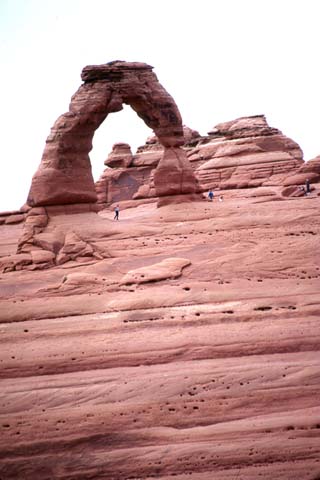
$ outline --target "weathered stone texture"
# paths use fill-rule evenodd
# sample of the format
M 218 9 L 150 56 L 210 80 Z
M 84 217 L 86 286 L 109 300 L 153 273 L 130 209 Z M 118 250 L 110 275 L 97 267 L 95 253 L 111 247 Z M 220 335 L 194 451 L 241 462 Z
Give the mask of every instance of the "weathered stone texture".
M 78 213 L 72 213 L 74 205 L 49 207 L 49 224 L 33 237 L 43 249 L 9 257 L 15 235 L 22 229 L 20 224 L 0 225 L 0 266 L 7 271 L 0 278 L 0 316 L 1 338 L 0 361 L 0 478 L 7 480 L 96 480 L 154 479 L 169 480 L 316 480 L 320 472 L 320 355 L 319 299 L 320 259 L 319 253 L 320 213 L 319 183 L 309 195 L 298 198 L 281 196 L 282 186 L 226 190 L 222 201 L 171 204 L 161 208 L 150 202 L 126 208 L 121 203 L 120 222 L 113 221 L 113 211 L 92 212 L 83 204 L 77 206 Z M 45 271 L 40 270 L 52 262 L 58 248 L 62 262 Z M 44 210 L 40 209 L 29 217 L 42 217 Z
M 40 167 L 34 176 L 29 194 L 27 203 L 32 206 L 96 202 L 97 198 L 92 177 L 89 153 L 92 147 L 92 139 L 95 131 L 109 114 L 121 110 L 123 103 L 130 105 L 149 127 L 153 129 L 161 144 L 166 148 L 177 148 L 184 143 L 182 123 L 180 114 L 174 101 L 158 81 L 150 66 L 142 63 L 134 63 L 117 61 L 102 65 L 84 67 L 82 74 L 83 84 L 73 96 L 69 108 L 69 112 L 62 115 L 55 123 L 47 140 Z M 180 193 L 187 188 L 182 187 Z M 193 183 L 197 184 L 194 176 Z M 184 159 L 187 166 L 188 160 Z

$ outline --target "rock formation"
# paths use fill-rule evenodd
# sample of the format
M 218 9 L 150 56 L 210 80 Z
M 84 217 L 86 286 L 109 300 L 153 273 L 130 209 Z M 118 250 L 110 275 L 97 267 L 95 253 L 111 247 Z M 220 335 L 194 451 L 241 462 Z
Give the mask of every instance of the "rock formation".
M 35 263 L 32 252 L 42 248 L 37 242 L 37 235 L 47 232 L 46 227 L 51 213 L 55 216 L 60 207 L 71 206 L 67 213 L 76 213 L 80 205 L 84 205 L 80 213 L 97 211 L 96 201 L 104 206 L 111 199 L 118 200 L 111 184 L 121 185 L 122 198 L 133 197 L 147 176 L 150 191 L 150 170 L 138 169 L 136 178 L 125 174 L 133 159 L 130 147 L 126 144 L 115 144 L 112 152 L 105 163 L 116 170 L 106 171 L 95 187 L 92 176 L 89 155 L 91 149 L 94 132 L 109 114 L 121 110 L 124 104 L 129 104 L 149 127 L 153 129 L 162 146 L 162 160 L 155 175 L 153 188 L 157 197 L 161 197 L 158 202 L 159 206 L 163 204 L 198 199 L 199 186 L 185 152 L 181 147 L 184 142 L 183 128 L 180 113 L 174 101 L 158 81 L 150 66 L 146 64 L 115 61 L 104 65 L 88 66 L 83 69 L 81 77 L 84 82 L 72 97 L 68 112 L 60 116 L 55 123 L 47 140 L 40 166 L 33 178 L 27 202 L 36 211 L 28 213 L 24 230 L 19 242 L 17 253 L 23 255 L 22 265 L 26 265 L 25 255 L 29 255 L 28 268 L 42 268 L 77 258 L 101 255 L 89 246 L 82 245 L 81 235 L 74 231 L 65 232 L 64 241 L 59 252 L 49 248 L 50 254 L 38 255 Z M 12 265 L 12 259 L 5 262 L 3 267 L 4 271 L 20 268 L 22 257 L 17 257 Z M 77 247 L 70 250 L 68 238 L 78 238 Z M 39 216 L 37 208 L 42 209 L 43 214 Z
M 83 69 L 81 77 L 84 82 L 73 96 L 69 107 L 69 111 L 58 118 L 53 127 L 47 141 L 40 166 L 33 179 L 27 202 L 30 206 L 42 206 L 64 204 L 95 203 L 97 198 L 92 177 L 89 157 L 94 133 L 109 113 L 117 112 L 123 108 L 123 104 L 129 104 L 149 127 L 153 129 L 164 149 L 179 149 L 184 142 L 181 117 L 175 102 L 158 81 L 150 66 L 146 64 L 115 61 L 104 65 L 88 66 Z M 197 182 L 189 166 L 189 163 L 183 151 L 178 154 L 178 164 L 170 163 L 170 178 L 178 184 L 174 185 L 168 184 L 168 192 L 163 187 L 163 183 L 159 174 L 160 187 L 155 186 L 158 196 L 166 195 L 194 194 L 197 190 Z M 167 174 L 164 166 L 162 164 L 161 174 Z M 187 176 L 181 171 L 185 169 L 190 172 Z
M 29 203 L 19 211 L 0 214 L 0 273 L 0 321 L 0 480 L 84 480 L 97 479 L 120 480 L 213 480 L 315 480 L 320 478 L 320 339 L 319 316 L 320 258 L 318 252 L 320 229 L 320 157 L 304 164 L 300 147 L 277 130 L 268 126 L 263 116 L 247 117 L 217 125 L 205 138 L 185 127 L 183 135 L 179 111 L 147 65 L 119 62 L 83 69 L 83 84 L 72 99 L 69 112 L 58 119 L 47 141 L 44 157 L 30 189 Z M 98 206 L 88 156 L 94 131 L 108 113 L 121 109 L 123 103 L 129 103 L 156 134 L 132 156 L 129 145 L 116 143 L 106 162 L 107 168 L 97 185 Z M 224 191 L 223 201 L 206 202 L 196 197 L 198 176 L 203 191 L 211 187 Z M 113 212 L 100 206 L 121 200 L 120 221 L 113 222 Z M 298 186 L 308 178 L 313 186 L 310 195 L 303 195 Z M 191 209 L 178 201 L 195 199 Z
M 299 145 L 285 136 L 277 129 L 269 127 L 264 116 L 260 115 L 251 117 L 245 117 L 219 124 L 208 133 L 208 137 L 198 143 L 189 156 L 190 161 L 195 163 L 197 175 L 202 186 L 206 188 L 211 187 L 220 189 L 241 188 L 274 185 L 281 185 L 288 174 L 297 170 L 303 163 L 303 155 Z
M 209 131 L 208 136 L 202 136 L 196 131 L 184 126 L 184 134 L 185 142 L 183 147 L 198 180 L 200 190 L 204 192 L 211 188 L 222 190 L 256 187 L 261 186 L 284 186 L 304 183 L 308 171 L 311 180 L 316 181 L 319 177 L 317 170 L 317 159 L 305 165 L 302 152 L 298 144 L 284 135 L 278 129 L 270 127 L 262 114 L 250 117 L 244 117 L 231 121 L 219 124 Z M 129 168 L 122 168 L 121 173 L 106 169 L 96 186 L 99 202 L 103 205 L 130 198 L 137 199 L 154 197 L 158 194 L 153 187 L 154 181 L 165 184 L 165 179 L 171 177 L 161 173 L 159 177 L 157 172 L 161 172 L 161 166 L 166 160 L 170 171 L 170 162 L 175 162 L 173 151 L 168 161 L 168 154 L 163 154 L 163 148 L 156 137 L 150 137 L 144 146 L 140 147 L 134 155 Z M 143 173 L 138 171 L 135 167 L 144 168 Z M 172 179 L 169 183 L 174 186 L 176 180 Z M 190 169 L 184 168 L 185 176 Z M 130 191 L 126 188 L 127 184 L 131 186 Z M 159 187 L 158 193 L 162 193 Z
M 164 154 L 164 148 L 159 141 L 157 137 L 153 135 L 147 139 L 145 145 L 138 148 L 136 153 L 132 157 L 132 161 L 129 163 L 130 153 L 127 158 L 128 162 L 126 166 L 123 162 L 115 165 L 114 159 L 123 158 L 116 144 L 105 162 L 107 167 L 95 185 L 99 204 L 103 207 L 109 204 L 123 200 L 155 198 L 161 193 L 156 191 L 154 180 L 154 172 Z M 183 125 L 184 142 L 189 142 L 193 139 L 201 137 L 199 133 Z M 183 162 L 178 175 L 183 177 L 185 173 L 181 172 L 181 168 L 189 172 L 191 167 Z M 159 178 L 159 184 L 163 183 L 162 176 L 168 181 L 167 175 L 162 166 Z M 181 160 L 181 150 L 180 148 L 177 163 Z M 186 184 L 178 194 L 186 190 Z M 167 165 L 170 169 L 169 176 L 172 169 L 172 165 Z M 167 185 L 172 193 L 172 181 L 171 186 Z M 121 149 L 130 147 L 123 147 L 123 143 Z M 177 201 L 177 196 L 174 200 Z
M 130 146 L 126 143 L 117 143 L 113 145 L 112 151 L 109 155 L 107 159 L 104 163 L 107 166 L 113 168 L 125 168 L 129 167 L 132 162 L 133 157 Z
M 307 179 L 312 183 L 319 183 L 320 179 L 320 156 L 319 156 L 303 164 L 298 170 L 294 172 L 290 172 L 290 173 L 285 179 L 283 183 L 285 186 L 292 185 L 304 185 Z

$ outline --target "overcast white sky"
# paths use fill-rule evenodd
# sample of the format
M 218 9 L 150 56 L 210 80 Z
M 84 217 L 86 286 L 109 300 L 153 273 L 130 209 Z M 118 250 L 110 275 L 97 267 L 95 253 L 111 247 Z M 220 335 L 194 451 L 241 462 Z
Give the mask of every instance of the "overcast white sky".
M 320 85 L 319 48 L 319 0 L 134 0 L 0 0 L 0 54 L 1 156 L 0 211 L 19 208 L 25 203 L 32 177 L 40 163 L 45 141 L 56 118 L 68 110 L 70 98 L 81 84 L 80 73 L 85 65 L 106 63 L 113 60 L 138 61 L 151 64 L 159 80 L 176 101 L 185 124 L 204 134 L 218 123 L 246 115 L 265 114 L 269 123 L 299 143 L 307 161 L 320 153 L 320 142 L 318 118 L 320 109 L 319 91 Z M 130 142 L 134 152 L 137 146 L 142 145 L 151 132 L 130 108 L 126 107 L 123 111 L 109 116 L 95 134 L 94 147 L 90 155 L 95 180 L 104 170 L 103 162 L 116 141 Z

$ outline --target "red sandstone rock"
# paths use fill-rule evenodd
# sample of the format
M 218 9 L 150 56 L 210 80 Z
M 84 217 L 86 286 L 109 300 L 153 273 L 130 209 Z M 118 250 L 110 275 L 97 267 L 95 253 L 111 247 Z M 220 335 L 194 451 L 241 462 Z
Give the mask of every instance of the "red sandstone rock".
M 288 186 L 282 190 L 282 196 L 287 197 L 303 197 L 305 194 L 304 190 L 302 190 L 301 186 L 293 185 L 289 185 L 291 186 Z
M 221 137 L 225 136 L 231 139 L 233 138 L 248 137 L 256 137 L 268 135 L 279 134 L 279 130 L 275 129 L 271 129 L 267 123 L 264 115 L 254 115 L 256 116 L 241 117 L 237 119 L 222 123 L 220 123 L 208 132 L 210 136 L 211 135 Z
M 62 477 L 83 480 L 84 476 L 117 480 L 132 478 L 150 479 L 245 480 L 268 479 L 287 480 L 316 479 L 319 472 L 319 394 L 319 283 L 320 267 L 318 251 L 320 197 L 315 196 L 277 200 L 281 187 L 226 191 L 223 202 L 198 202 L 189 206 L 176 204 L 157 209 L 154 203 L 121 208 L 121 221 L 114 223 L 112 211 L 71 213 L 59 206 L 45 228 L 48 234 L 59 227 L 64 233 L 73 229 L 82 242 L 111 251 L 112 257 L 98 261 L 92 256 L 90 263 L 67 262 L 45 271 L 10 271 L 0 277 L 1 366 L 0 373 L 0 477 L 9 480 L 25 479 L 44 480 Z M 156 277 L 160 265 L 174 254 L 175 258 L 188 259 L 192 263 L 174 278 Z M 11 252 L 14 238 L 21 230 L 21 224 L 0 226 L 0 250 L 2 255 Z M 124 277 L 138 278 L 142 270 L 154 273 L 156 281 L 122 284 Z M 29 262 L 34 252 L 23 257 Z
M 178 278 L 182 273 L 182 269 L 189 265 L 191 263 L 188 259 L 178 258 L 167 258 L 159 263 L 154 264 L 146 267 L 142 267 L 138 269 L 130 271 L 125 275 L 120 284 L 130 285 L 131 284 L 138 284 L 164 280 L 172 278 Z
M 157 197 L 158 195 L 155 189 L 154 182 L 154 168 L 156 168 L 164 154 L 164 148 L 158 140 L 156 136 L 151 136 L 146 140 L 146 144 L 138 148 L 131 164 L 127 168 L 119 166 L 116 171 L 108 169 L 105 170 L 95 185 L 98 198 L 98 203 L 103 206 L 125 200 Z M 192 198 L 198 201 L 199 197 L 188 194 L 188 198 L 183 196 L 187 187 L 185 185 L 181 192 L 179 184 L 176 187 L 177 193 L 174 202 L 189 201 Z M 191 142 L 200 137 L 199 133 L 185 126 L 183 128 L 185 141 Z M 162 205 L 170 201 L 170 190 L 165 197 L 158 202 Z M 190 172 L 190 166 L 188 160 L 184 159 L 184 163 L 186 164 L 183 168 Z M 111 151 L 110 158 L 114 159 L 114 153 Z M 177 171 L 181 171 L 181 158 L 180 164 Z M 166 176 L 166 173 L 162 171 L 161 176 Z M 185 155 L 181 153 L 180 158 Z
M 161 144 L 166 148 L 179 148 L 184 142 L 182 123 L 179 111 L 172 98 L 165 90 L 158 81 L 150 66 L 145 64 L 116 61 L 108 64 L 95 66 L 88 66 L 83 69 L 82 76 L 84 83 L 73 96 L 69 108 L 69 112 L 59 117 L 52 129 L 47 141 L 40 166 L 33 178 L 27 203 L 32 206 L 96 202 L 97 198 L 92 177 L 89 157 L 94 133 L 109 113 L 116 112 L 122 109 L 122 103 L 129 104 L 145 122 L 149 127 L 153 129 Z M 184 193 L 187 189 L 187 185 L 194 191 L 196 183 L 194 175 L 192 180 L 190 171 L 187 184 L 181 187 L 183 180 L 177 177 L 179 194 Z
M 308 173 L 308 172 L 312 173 L 316 173 L 320 175 L 320 155 L 316 157 L 315 158 L 308 161 L 303 165 L 301 167 L 299 171 L 302 173 Z
M 157 137 L 154 136 L 147 139 L 146 144 L 138 148 L 136 153 L 133 158 L 132 166 L 137 167 L 153 167 L 155 168 L 158 164 L 163 154 L 163 146 L 158 142 Z
M 304 185 L 307 179 L 309 179 L 311 183 L 312 182 L 317 183 L 320 179 L 320 175 L 314 172 L 309 172 L 303 173 L 299 171 L 295 174 L 289 176 L 283 180 L 283 184 L 284 186 L 295 185 Z
M 287 176 L 284 180 L 283 184 L 287 186 L 288 185 L 304 185 L 307 179 L 312 183 L 318 183 L 320 180 L 320 155 L 314 159 L 310 160 L 302 165 L 295 173 Z
M 37 264 L 45 264 L 45 267 L 48 268 L 48 266 L 54 266 L 55 254 L 52 252 L 44 250 L 40 249 L 42 250 L 33 250 L 30 252 L 32 260 L 32 263 Z
M 299 146 L 276 129 L 269 127 L 264 116 L 245 117 L 221 124 L 211 131 L 208 137 L 201 137 L 198 132 L 184 127 L 185 144 L 184 149 L 199 180 L 201 190 L 206 192 L 209 188 L 222 189 L 234 189 L 264 186 L 286 185 L 296 182 L 296 173 L 308 168 L 308 172 L 317 167 L 307 167 L 302 158 L 302 152 Z M 127 182 L 132 186 L 129 192 L 125 184 L 115 181 L 119 174 L 104 174 L 96 185 L 99 201 L 102 205 L 131 198 L 148 198 L 158 195 L 154 189 L 153 174 L 153 169 L 158 165 L 163 154 L 163 149 L 156 136 L 148 137 L 145 145 L 139 148 L 133 158 L 132 166 L 120 174 L 128 178 Z M 134 169 L 137 166 L 149 167 L 142 179 Z M 162 198 L 158 203 L 162 205 L 167 202 Z M 313 172 L 312 181 L 319 177 Z M 176 195 L 175 202 L 179 201 Z M 162 173 L 164 179 L 166 174 Z
M 19 223 L 23 221 L 25 217 L 24 214 L 19 214 L 17 215 L 11 215 L 7 217 L 6 216 L 5 223 L 8 224 L 12 224 Z
M 32 259 L 30 254 L 24 253 L 19 254 L 6 256 L 4 256 L 0 258 L 0 269 L 1 273 L 10 272 L 16 270 L 21 270 L 22 267 L 28 265 L 32 263 Z
M 44 250 L 52 252 L 56 254 L 60 251 L 65 242 L 65 236 L 63 232 L 58 230 L 51 232 L 45 232 L 34 235 L 33 240 L 34 245 L 39 247 Z
M 283 135 L 279 130 L 269 127 L 264 116 L 257 116 L 253 117 L 245 117 L 229 122 L 217 125 L 215 129 L 209 132 L 209 137 L 205 142 L 201 143 L 188 155 L 191 162 L 196 165 L 198 178 L 203 189 L 214 188 L 241 188 L 256 187 L 262 185 L 281 185 L 289 172 L 294 173 L 303 165 L 302 152 L 297 144 Z
M 108 156 L 107 160 L 104 162 L 107 167 L 114 168 L 128 168 L 132 161 L 132 154 L 131 149 L 129 145 L 125 143 L 117 143 L 113 145 L 112 152 Z
M 184 150 L 176 148 L 166 148 L 157 168 L 154 173 L 154 183 L 157 196 L 178 195 L 191 193 L 194 194 L 198 192 L 198 186 L 194 181 L 194 174 L 191 165 L 190 165 Z
M 104 206 L 108 204 L 139 197 L 138 193 L 141 185 L 147 185 L 149 193 L 152 186 L 151 168 L 147 168 L 139 167 L 140 168 L 116 169 L 106 169 L 103 173 L 98 182 L 96 182 L 96 188 L 98 199 L 98 203 Z
M 15 210 L 14 211 L 10 211 L 0 212 L 0 225 L 5 223 L 6 224 L 15 224 L 19 223 L 23 221 L 25 217 L 23 213 L 23 212 Z

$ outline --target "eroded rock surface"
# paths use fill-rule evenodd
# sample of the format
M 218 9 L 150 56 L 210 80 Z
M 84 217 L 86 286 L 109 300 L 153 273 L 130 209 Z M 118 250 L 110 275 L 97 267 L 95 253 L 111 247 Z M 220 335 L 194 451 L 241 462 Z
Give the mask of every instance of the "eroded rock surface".
M 120 111 L 124 104 L 129 104 L 138 115 L 155 133 L 164 149 L 171 148 L 179 149 L 184 142 L 182 122 L 179 111 L 174 101 L 158 81 L 150 66 L 144 63 L 116 61 L 107 64 L 87 66 L 83 69 L 81 77 L 84 82 L 72 97 L 68 112 L 60 116 L 55 123 L 47 140 L 41 163 L 33 179 L 27 202 L 29 206 L 40 206 L 85 203 L 94 203 L 97 199 L 91 169 L 89 154 L 92 147 L 92 139 L 95 131 L 109 114 Z M 181 175 L 181 158 L 179 164 L 170 166 L 175 171 L 174 180 L 180 179 L 175 189 L 179 194 L 192 193 L 197 189 L 197 182 L 194 175 L 192 182 L 189 174 L 186 186 Z M 188 170 L 189 164 L 186 157 L 183 162 Z M 113 158 L 112 165 L 119 163 Z M 172 186 L 168 185 L 169 190 L 172 191 Z M 158 194 L 164 190 L 160 187 Z M 166 191 L 164 195 L 171 195 Z
M 158 189 L 155 188 L 154 179 L 155 171 L 163 156 L 167 157 L 169 152 L 165 153 L 163 146 L 155 135 L 148 137 L 145 144 L 139 147 L 127 165 L 121 164 L 118 169 L 113 168 L 114 149 L 109 155 L 106 164 L 109 168 L 105 169 L 98 181 L 95 184 L 99 204 L 103 207 L 120 201 L 133 199 L 135 200 L 157 198 L 160 193 L 164 190 L 163 185 L 168 184 L 164 193 L 166 197 L 172 193 L 176 192 L 175 201 L 181 201 L 181 194 L 199 192 L 199 185 L 195 186 L 194 182 L 192 178 L 193 174 L 184 153 L 179 152 L 177 156 L 177 165 L 172 164 L 166 162 L 166 169 L 163 164 L 156 175 L 159 183 Z M 192 142 L 200 139 L 200 134 L 196 131 L 184 125 L 183 130 L 184 143 Z M 184 201 L 189 201 L 194 198 L 191 194 L 189 197 L 183 196 Z M 191 182 L 185 181 L 191 170 Z M 168 199 L 165 199 L 158 204 L 167 203 Z M 182 173 L 181 169 L 185 170 L 186 174 Z M 168 178 L 172 180 L 168 183 Z M 173 182 L 177 182 L 176 186 Z
M 315 184 L 311 195 L 298 198 L 281 196 L 282 186 L 225 191 L 223 202 L 199 202 L 156 208 L 155 202 L 129 208 L 121 207 L 120 220 L 115 222 L 111 211 L 70 213 L 66 207 L 52 207 L 46 232 L 34 236 L 48 258 L 61 248 L 67 235 L 66 254 L 87 250 L 87 246 L 109 255 L 101 259 L 93 256 L 72 260 L 43 271 L 12 271 L 0 276 L 0 322 L 1 338 L 0 361 L 0 478 L 7 480 L 89 479 L 200 480 L 315 480 L 320 474 L 320 340 L 319 317 L 320 258 L 318 254 L 320 227 L 319 185 Z M 15 249 L 21 232 L 22 224 L 0 225 L 0 254 L 2 259 Z M 20 262 L 28 262 L 34 252 L 21 254 Z M 44 212 L 40 209 L 32 221 L 36 226 Z
M 196 131 L 184 126 L 184 137 L 185 141 L 183 149 L 199 182 L 199 189 L 203 192 L 213 189 L 222 191 L 226 190 L 243 188 L 277 186 L 303 186 L 307 178 L 313 183 L 318 183 L 320 179 L 319 157 L 304 163 L 302 152 L 298 144 L 284 135 L 280 130 L 270 127 L 263 115 L 244 117 L 231 121 L 219 124 L 208 132 L 208 136 L 202 136 Z M 161 192 L 169 177 L 168 190 L 174 192 L 177 187 L 178 172 L 163 173 L 159 174 L 164 161 L 169 157 L 173 160 L 173 155 L 167 152 L 163 155 L 163 148 L 155 136 L 147 139 L 146 144 L 138 149 L 129 168 L 124 168 L 119 172 L 106 170 L 100 179 L 104 181 L 103 186 L 99 180 L 96 185 L 100 203 L 104 206 L 121 200 L 149 198 L 157 197 Z M 159 205 L 165 203 L 165 199 L 160 199 Z M 184 172 L 190 172 L 190 167 L 186 167 Z M 183 156 L 180 149 L 178 159 Z M 155 188 L 154 179 L 159 187 Z M 189 192 L 193 189 L 188 186 Z
M 187 259 L 177 258 L 168 258 L 160 262 L 146 267 L 142 267 L 134 270 L 129 271 L 124 277 L 121 282 L 121 284 L 127 285 L 145 283 L 176 278 L 180 277 L 182 273 L 182 269 L 191 264 L 191 262 Z
M 129 167 L 131 163 L 133 158 L 130 146 L 126 143 L 117 143 L 113 145 L 112 152 L 108 156 L 108 157 L 104 163 L 107 166 L 113 168 L 125 168 Z

